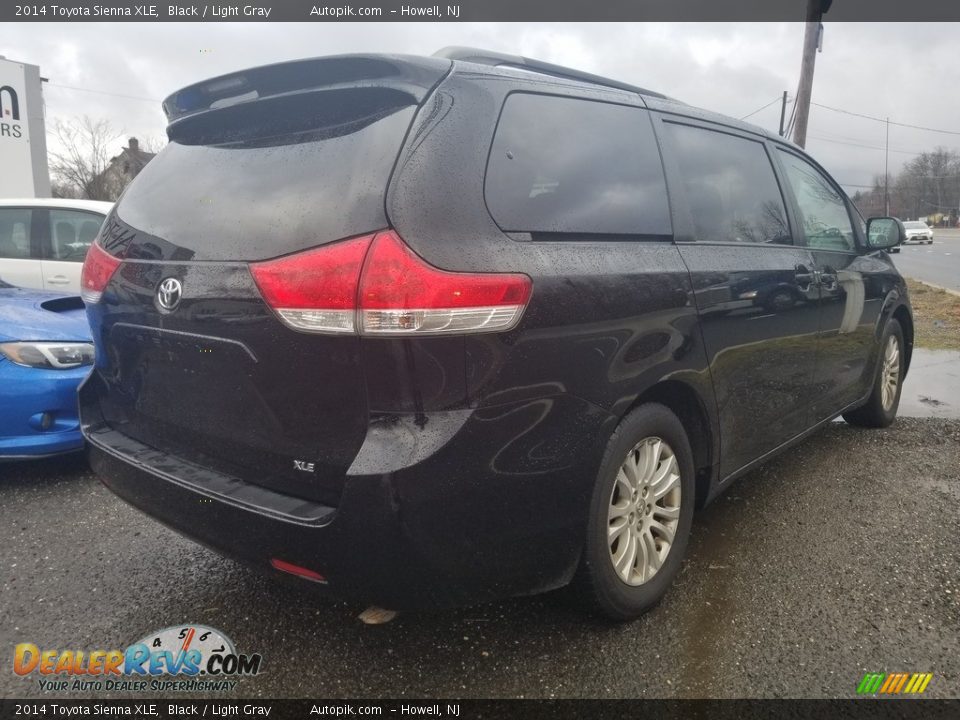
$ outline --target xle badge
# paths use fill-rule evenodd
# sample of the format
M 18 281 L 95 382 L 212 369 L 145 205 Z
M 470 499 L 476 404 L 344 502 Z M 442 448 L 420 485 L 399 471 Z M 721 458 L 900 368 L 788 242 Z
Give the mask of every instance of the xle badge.
M 308 472 L 313 472 L 315 466 L 313 462 L 310 462 L 298 460 L 293 461 L 296 471 L 297 470 Z

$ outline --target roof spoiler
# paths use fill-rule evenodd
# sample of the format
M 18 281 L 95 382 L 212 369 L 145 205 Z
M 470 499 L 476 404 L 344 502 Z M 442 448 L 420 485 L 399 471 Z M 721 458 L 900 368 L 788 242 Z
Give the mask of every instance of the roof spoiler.
M 507 67 L 613 88 L 664 99 L 669 99 L 665 95 L 623 82 L 573 69 L 525 57 L 466 47 L 448 46 L 434 53 L 433 57 L 479 64 L 496 67 Z
M 342 55 L 291 61 L 252 68 L 209 79 L 186 87 L 172 94 L 163 101 L 163 109 L 170 124 L 186 117 L 210 110 L 265 98 L 343 87 L 386 87 L 407 92 L 419 102 L 449 69 L 450 63 L 438 59 L 409 56 L 372 55 Z

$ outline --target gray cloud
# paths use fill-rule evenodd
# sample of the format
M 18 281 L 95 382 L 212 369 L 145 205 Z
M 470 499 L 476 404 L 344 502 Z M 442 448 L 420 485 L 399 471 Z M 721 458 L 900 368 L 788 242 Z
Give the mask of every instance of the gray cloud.
M 165 124 L 158 100 L 186 84 L 241 68 L 295 58 L 350 52 L 392 52 L 428 54 L 445 45 L 469 45 L 532 56 L 625 80 L 700 106 L 740 118 L 776 98 L 785 89 L 793 95 L 798 80 L 803 24 L 492 23 L 222 24 L 20 23 L 0 41 L 0 53 L 8 58 L 40 65 L 42 74 L 50 79 L 44 90 L 48 119 L 87 115 L 109 119 L 125 135 L 162 138 Z M 901 122 L 960 131 L 960 99 L 956 47 L 957 25 L 888 23 L 827 23 L 823 52 L 817 58 L 813 102 Z M 851 191 L 883 171 L 884 124 L 812 107 L 807 148 Z M 960 150 L 960 137 L 890 126 L 891 170 L 895 172 L 914 154 L 940 145 Z M 750 122 L 775 130 L 779 120 L 779 102 L 750 118 Z M 124 97 L 69 90 L 64 86 L 107 91 Z

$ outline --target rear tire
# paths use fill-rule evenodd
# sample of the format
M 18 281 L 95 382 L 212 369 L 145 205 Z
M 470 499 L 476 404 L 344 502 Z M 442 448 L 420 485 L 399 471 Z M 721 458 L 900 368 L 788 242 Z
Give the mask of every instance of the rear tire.
M 680 567 L 688 541 L 695 499 L 694 464 L 689 439 L 679 419 L 664 405 L 651 403 L 640 406 L 625 417 L 610 438 L 600 468 L 591 500 L 583 558 L 575 581 L 591 608 L 610 619 L 624 621 L 635 619 L 660 601 Z
M 895 318 L 888 321 L 881 340 L 879 362 L 871 394 L 866 403 L 861 407 L 843 414 L 844 420 L 851 425 L 874 428 L 888 427 L 896 418 L 902 387 L 902 383 L 905 370 L 903 333 L 899 323 Z

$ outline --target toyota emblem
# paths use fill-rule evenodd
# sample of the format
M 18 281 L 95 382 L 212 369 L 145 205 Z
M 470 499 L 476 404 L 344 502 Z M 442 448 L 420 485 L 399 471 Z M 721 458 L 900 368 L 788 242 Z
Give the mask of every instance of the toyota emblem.
M 173 311 L 178 305 L 181 299 L 182 293 L 182 285 L 180 281 L 174 278 L 167 278 L 162 281 L 159 286 L 157 292 L 157 302 L 162 309 L 169 311 Z

